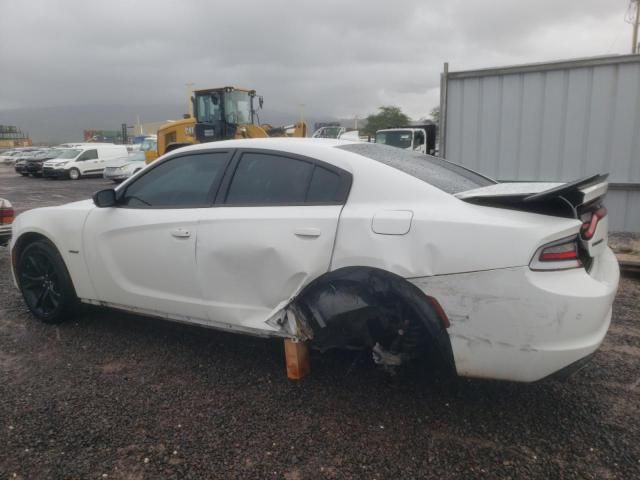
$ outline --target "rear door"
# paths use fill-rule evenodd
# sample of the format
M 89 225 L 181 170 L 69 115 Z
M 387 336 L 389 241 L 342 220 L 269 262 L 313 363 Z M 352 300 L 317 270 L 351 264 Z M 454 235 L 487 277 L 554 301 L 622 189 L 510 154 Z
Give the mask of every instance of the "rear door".
M 269 329 L 264 323 L 285 302 L 311 280 L 329 269 L 335 235 L 341 210 L 347 196 L 351 182 L 350 174 L 319 161 L 274 151 L 244 150 L 236 153 L 217 199 L 216 206 L 202 216 L 199 224 L 196 257 L 198 281 L 202 288 L 210 320 L 215 323 L 222 323 L 251 331 Z

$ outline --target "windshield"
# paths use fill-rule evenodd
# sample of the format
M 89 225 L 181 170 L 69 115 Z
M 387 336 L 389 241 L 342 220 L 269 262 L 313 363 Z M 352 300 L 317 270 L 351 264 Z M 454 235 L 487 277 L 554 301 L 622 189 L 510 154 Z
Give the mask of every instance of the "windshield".
M 396 130 L 394 131 L 382 131 L 376 133 L 376 143 L 388 145 L 405 149 L 412 146 L 412 132 L 409 130 Z
M 224 98 L 225 122 L 233 124 L 246 124 L 251 123 L 251 99 L 248 92 L 236 91 L 225 93 Z
M 338 137 L 343 129 L 339 126 L 333 126 L 331 127 L 324 127 L 319 130 L 314 136 L 317 138 L 338 138 Z
M 61 150 L 60 154 L 55 157 L 58 159 L 71 159 L 76 157 L 80 152 L 80 150 L 74 149 L 70 149 L 66 150 Z
M 149 139 L 145 138 L 141 144 L 140 149 L 142 151 L 155 151 L 157 148 L 157 140 L 153 139 Z
M 382 163 L 402 171 L 448 193 L 453 194 L 481 187 L 492 185 L 496 182 L 475 172 L 453 163 L 440 158 L 416 152 L 403 150 L 393 147 L 367 143 L 357 143 L 337 147 Z

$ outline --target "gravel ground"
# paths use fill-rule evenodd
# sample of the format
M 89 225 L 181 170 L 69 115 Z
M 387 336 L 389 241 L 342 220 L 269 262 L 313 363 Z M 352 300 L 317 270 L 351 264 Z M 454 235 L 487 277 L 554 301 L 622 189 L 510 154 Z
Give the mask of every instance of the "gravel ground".
M 640 278 L 623 278 L 609 335 L 591 363 L 566 381 L 548 379 L 531 385 L 461 379 L 455 391 L 425 372 L 413 371 L 390 380 L 353 353 L 312 354 L 312 375 L 297 384 L 285 379 L 282 344 L 103 310 L 86 309 L 73 321 L 50 327 L 32 320 L 10 280 L 8 251 L 0 249 L 0 479 L 188 479 L 427 478 L 640 478 L 640 308 Z M 0 196 L 8 197 L 19 210 L 80 199 L 107 185 L 103 180 L 55 181 L 16 177 L 7 167 L 0 167 Z

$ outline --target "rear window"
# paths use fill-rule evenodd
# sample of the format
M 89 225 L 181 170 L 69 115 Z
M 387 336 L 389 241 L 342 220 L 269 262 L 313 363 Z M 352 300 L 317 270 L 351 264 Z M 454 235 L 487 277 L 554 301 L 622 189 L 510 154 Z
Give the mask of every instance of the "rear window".
M 256 153 L 244 153 L 237 167 L 227 194 L 226 203 L 231 204 L 261 204 L 265 205 L 282 204 L 303 204 L 313 165 L 310 163 L 276 155 Z
M 421 153 L 383 145 L 367 143 L 357 143 L 335 147 L 366 157 L 402 171 L 448 193 L 453 194 L 498 183 L 490 179 L 465 168 L 442 159 Z
M 321 167 L 315 166 L 307 193 L 306 200 L 309 203 L 328 203 L 335 202 L 340 196 L 340 191 L 342 188 L 342 179 L 338 174 Z

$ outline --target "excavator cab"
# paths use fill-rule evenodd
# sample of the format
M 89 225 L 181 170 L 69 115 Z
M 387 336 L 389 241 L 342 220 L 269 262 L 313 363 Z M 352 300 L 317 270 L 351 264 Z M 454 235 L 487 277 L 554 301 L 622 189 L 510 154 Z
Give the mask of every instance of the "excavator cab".
M 232 87 L 217 88 L 195 91 L 192 98 L 195 121 L 194 134 L 196 141 L 201 143 L 229 139 L 245 137 L 243 129 L 254 125 L 256 116 L 254 105 L 256 94 L 255 90 L 249 90 Z M 262 98 L 258 97 L 259 106 L 262 107 Z
M 157 138 L 157 151 L 145 151 L 146 163 L 154 161 L 157 157 L 177 148 L 196 143 L 201 143 L 232 139 L 276 137 L 306 137 L 306 125 L 302 120 L 290 125 L 279 127 L 274 127 L 268 124 L 260 124 L 255 107 L 255 102 L 260 110 L 264 104 L 261 96 L 257 96 L 255 90 L 250 90 L 228 86 L 226 87 L 197 90 L 191 98 L 193 107 L 193 116 L 187 115 L 182 119 L 168 122 L 159 128 Z

